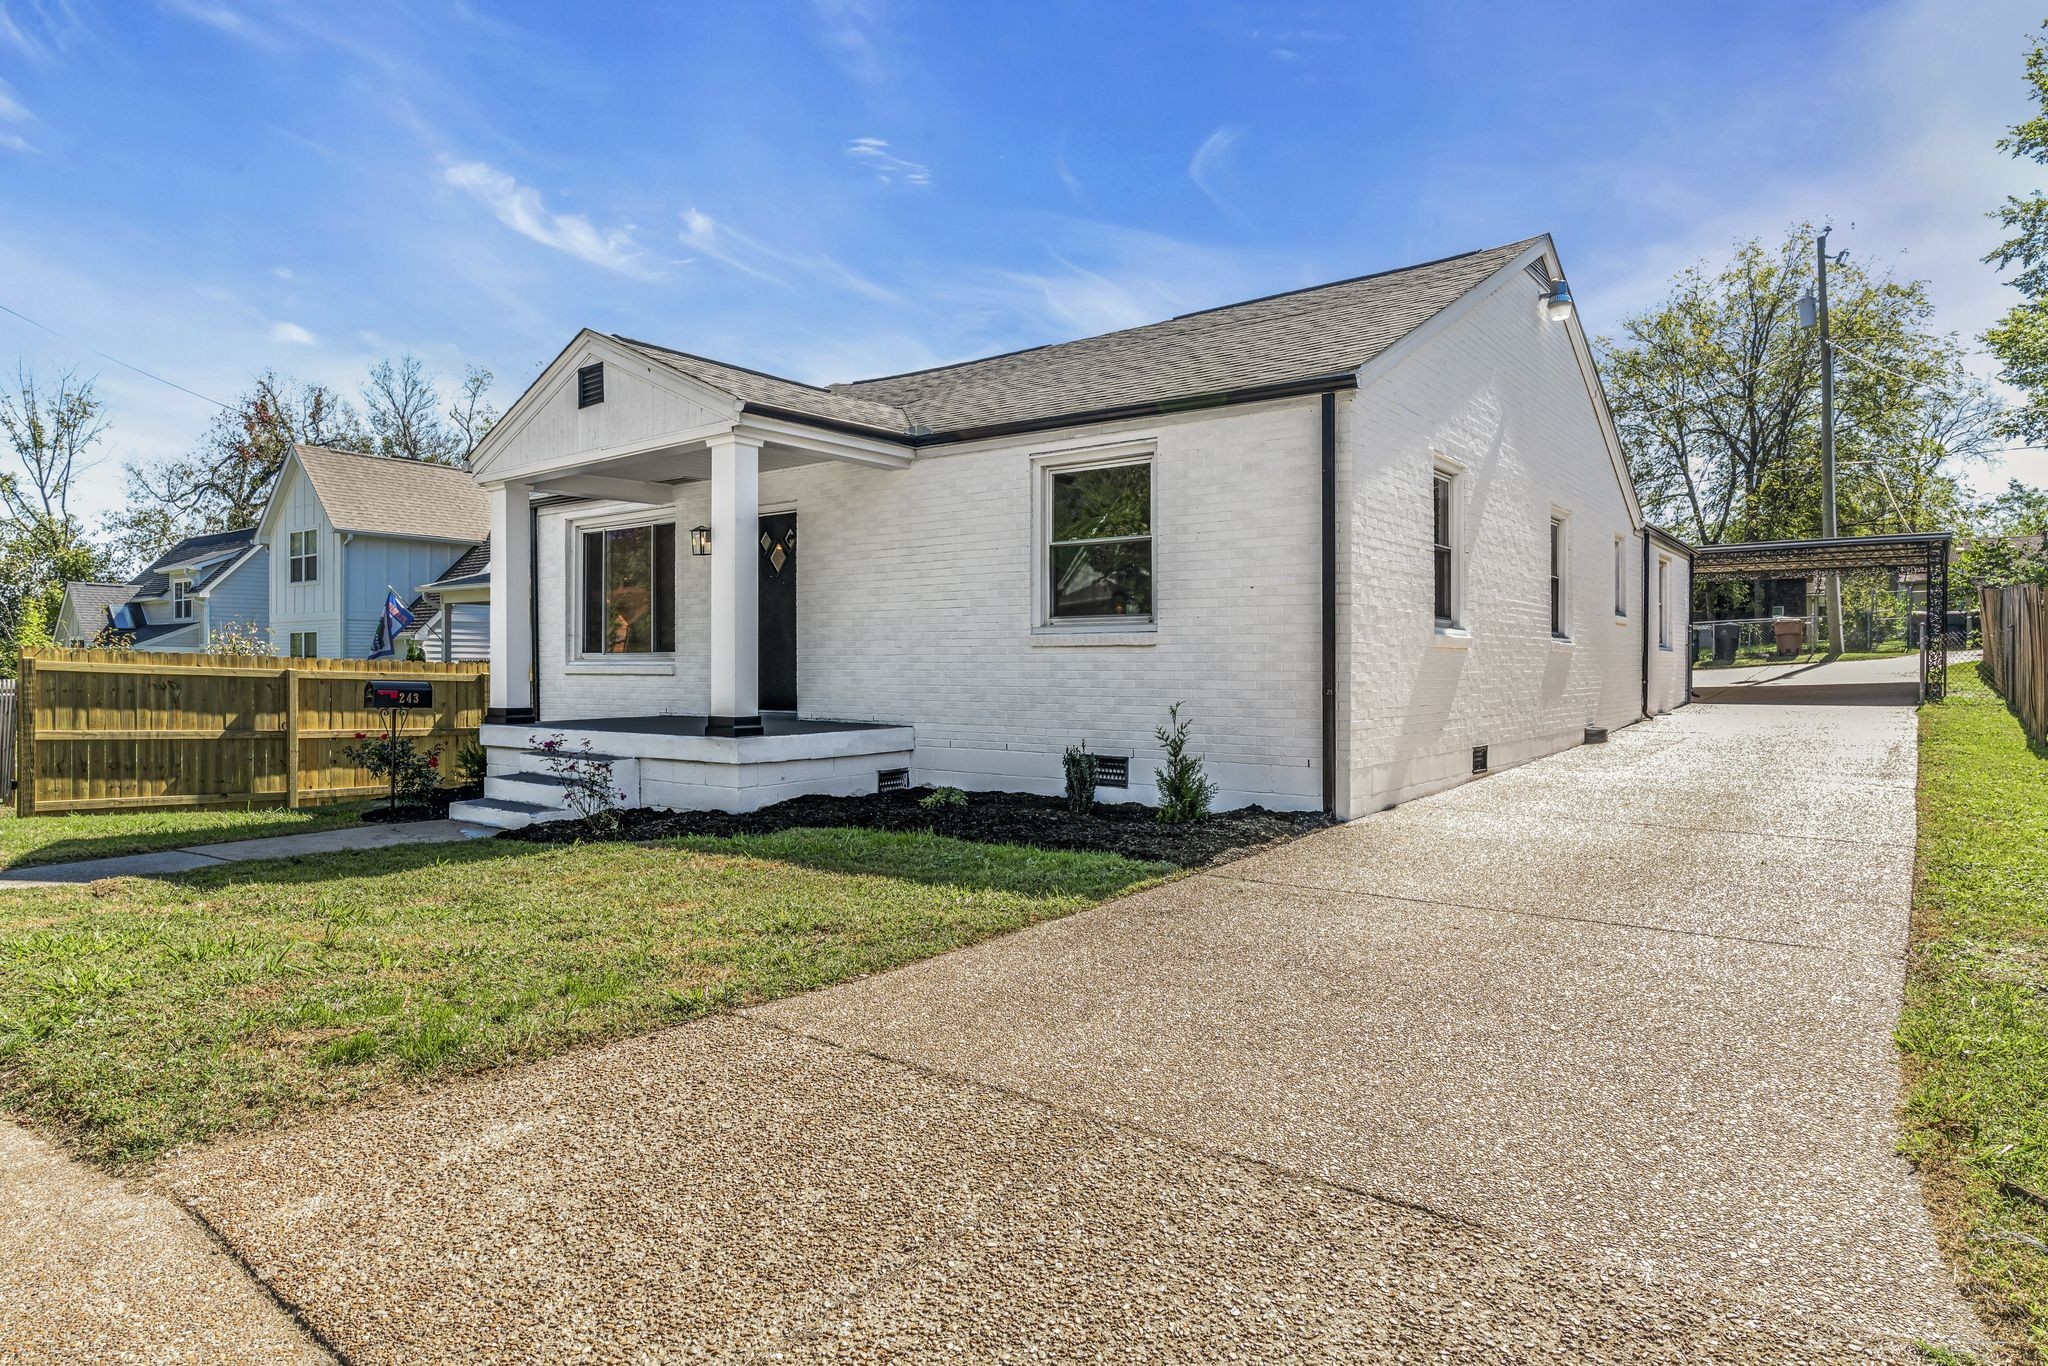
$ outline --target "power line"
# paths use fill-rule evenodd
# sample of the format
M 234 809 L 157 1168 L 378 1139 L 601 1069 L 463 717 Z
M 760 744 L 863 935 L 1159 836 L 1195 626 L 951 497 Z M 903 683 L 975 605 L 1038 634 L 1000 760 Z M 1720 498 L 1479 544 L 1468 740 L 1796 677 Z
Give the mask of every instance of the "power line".
M 89 346 L 4 304 L 0 304 L 0 310 L 71 344 L 81 346 L 102 359 L 226 411 L 231 411 L 229 405 Z

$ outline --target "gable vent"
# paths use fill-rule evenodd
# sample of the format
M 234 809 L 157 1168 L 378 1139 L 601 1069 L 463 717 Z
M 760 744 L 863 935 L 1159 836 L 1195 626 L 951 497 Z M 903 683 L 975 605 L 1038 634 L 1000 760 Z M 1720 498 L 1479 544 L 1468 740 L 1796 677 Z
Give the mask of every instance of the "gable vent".
M 877 775 L 877 792 L 882 794 L 907 791 L 910 785 L 908 769 L 899 768 L 879 771 Z
M 577 377 L 578 407 L 583 408 L 598 404 L 604 401 L 604 367 L 602 361 L 579 368 Z
M 1129 756 L 1106 756 L 1098 755 L 1096 760 L 1097 766 L 1097 788 L 1128 789 L 1129 769 Z

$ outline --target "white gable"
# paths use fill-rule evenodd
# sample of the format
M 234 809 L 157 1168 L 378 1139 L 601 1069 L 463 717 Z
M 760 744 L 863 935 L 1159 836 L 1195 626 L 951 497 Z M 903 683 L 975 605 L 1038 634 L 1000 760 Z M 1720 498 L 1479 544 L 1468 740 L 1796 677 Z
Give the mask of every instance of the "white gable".
M 681 375 L 592 331 L 581 333 L 520 398 L 479 447 L 471 462 L 479 480 L 508 479 L 693 439 L 730 426 L 739 416 L 740 403 L 734 396 Z M 578 374 L 585 365 L 603 364 L 603 402 L 579 407 Z

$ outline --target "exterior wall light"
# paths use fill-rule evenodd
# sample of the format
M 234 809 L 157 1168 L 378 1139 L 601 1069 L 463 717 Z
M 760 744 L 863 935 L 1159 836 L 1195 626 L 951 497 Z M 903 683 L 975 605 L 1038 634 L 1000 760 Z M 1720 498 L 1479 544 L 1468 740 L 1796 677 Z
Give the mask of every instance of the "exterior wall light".
M 1545 314 L 1551 321 L 1562 322 L 1567 320 L 1573 315 L 1574 305 L 1568 282 L 1561 278 L 1552 282 L 1543 300 Z
M 708 527 L 700 525 L 692 528 L 690 532 L 690 549 L 693 556 L 709 556 L 711 549 L 711 533 Z

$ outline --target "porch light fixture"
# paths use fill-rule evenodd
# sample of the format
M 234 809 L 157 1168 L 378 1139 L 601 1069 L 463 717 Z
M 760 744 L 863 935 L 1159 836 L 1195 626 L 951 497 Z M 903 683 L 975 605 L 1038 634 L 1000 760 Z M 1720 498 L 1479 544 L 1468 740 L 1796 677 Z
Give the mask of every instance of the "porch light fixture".
M 1560 322 L 1568 320 L 1573 315 L 1574 305 L 1570 289 L 1566 280 L 1561 278 L 1551 282 L 1543 300 L 1545 314 L 1551 321 Z
M 708 527 L 700 525 L 690 529 L 690 549 L 693 556 L 708 556 L 711 551 L 711 533 Z

